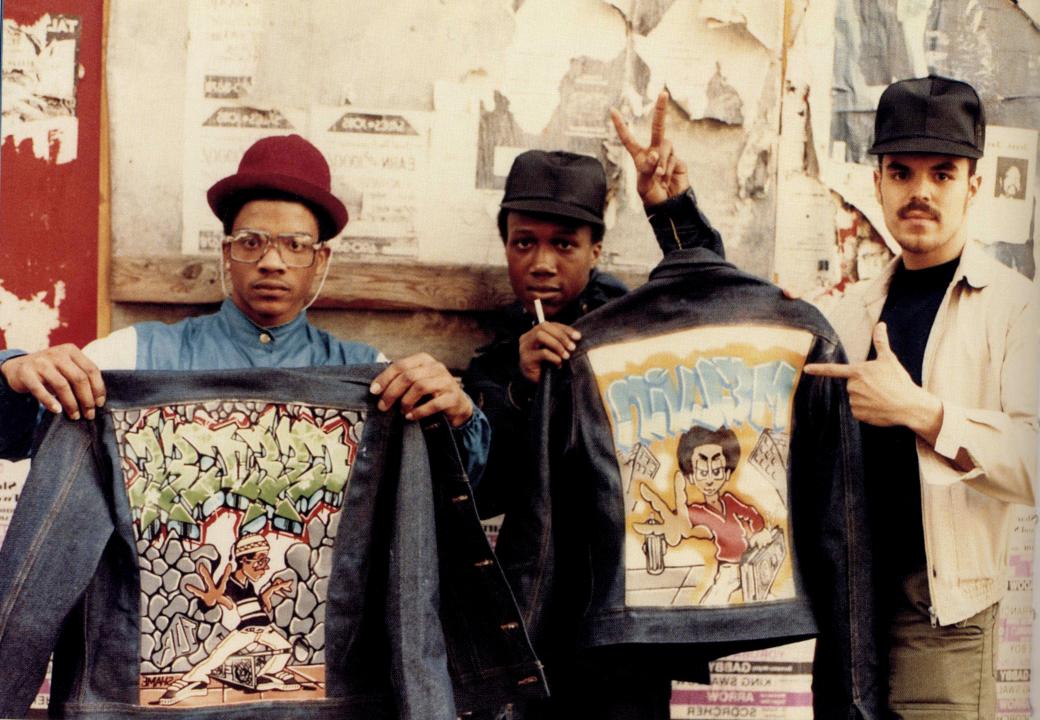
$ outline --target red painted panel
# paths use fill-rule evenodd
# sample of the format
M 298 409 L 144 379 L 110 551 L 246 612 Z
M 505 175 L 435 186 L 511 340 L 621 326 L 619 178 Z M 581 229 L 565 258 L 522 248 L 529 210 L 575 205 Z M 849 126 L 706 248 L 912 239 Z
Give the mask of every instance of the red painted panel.
M 3 50 L 3 116 L 0 126 L 0 295 L 0 340 L 0 349 L 27 337 L 26 328 L 39 314 L 21 312 L 25 306 L 11 299 L 57 307 L 60 325 L 50 332 L 49 343 L 74 342 L 82 346 L 97 334 L 99 162 L 100 158 L 103 3 L 98 0 L 4 0 L 5 33 Z M 64 298 L 56 297 L 58 284 L 64 284 Z

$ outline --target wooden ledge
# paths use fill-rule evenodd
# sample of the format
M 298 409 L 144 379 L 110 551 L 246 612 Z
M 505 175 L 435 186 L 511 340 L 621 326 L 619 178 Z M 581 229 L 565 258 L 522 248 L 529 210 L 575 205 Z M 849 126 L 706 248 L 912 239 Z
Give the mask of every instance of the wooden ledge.
M 317 307 L 383 310 L 490 311 L 511 303 L 514 297 L 504 266 L 421 265 L 414 263 L 381 263 L 357 261 L 333 261 Z M 200 304 L 219 302 L 222 296 L 217 259 L 213 257 L 178 255 L 174 256 L 113 256 L 112 261 L 112 300 L 117 302 L 147 303 Z M 632 288 L 645 282 L 648 272 L 628 269 L 606 269 Z

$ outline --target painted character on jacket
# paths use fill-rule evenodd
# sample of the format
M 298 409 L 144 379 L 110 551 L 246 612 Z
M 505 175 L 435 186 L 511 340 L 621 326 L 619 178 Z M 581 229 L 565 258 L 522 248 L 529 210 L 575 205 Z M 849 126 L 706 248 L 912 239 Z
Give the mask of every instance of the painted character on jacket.
M 257 675 L 255 691 L 269 690 L 284 691 L 301 689 L 301 685 L 295 675 L 286 669 L 293 647 L 271 621 L 272 598 L 275 594 L 287 596 L 292 592 L 292 580 L 273 578 L 258 593 L 254 584 L 259 582 L 268 571 L 270 546 L 261 534 L 249 534 L 238 538 L 233 547 L 233 561 L 226 565 L 216 582 L 205 562 L 200 560 L 198 569 L 203 581 L 203 588 L 186 583 L 185 588 L 209 607 L 219 604 L 227 610 L 237 612 L 239 622 L 220 642 L 207 657 L 169 687 L 158 702 L 163 705 L 173 705 L 191 696 L 204 696 L 208 693 L 209 677 L 231 657 L 255 646 L 273 652 Z
M 663 534 L 668 545 L 674 547 L 688 537 L 710 540 L 714 543 L 716 564 L 715 574 L 710 584 L 699 600 L 700 605 L 728 605 L 733 594 L 741 588 L 741 563 L 750 548 L 766 547 L 773 538 L 762 515 L 755 506 L 723 490 L 739 463 L 741 451 L 738 439 L 731 429 L 724 427 L 714 430 L 696 426 L 683 433 L 678 443 L 677 458 L 680 470 L 675 477 L 675 511 L 670 507 L 650 485 L 642 483 L 641 495 L 650 505 L 654 514 L 650 521 L 632 525 L 642 535 Z M 694 486 L 703 496 L 703 502 L 691 502 L 688 498 L 688 486 Z M 745 596 L 744 601 L 753 599 Z

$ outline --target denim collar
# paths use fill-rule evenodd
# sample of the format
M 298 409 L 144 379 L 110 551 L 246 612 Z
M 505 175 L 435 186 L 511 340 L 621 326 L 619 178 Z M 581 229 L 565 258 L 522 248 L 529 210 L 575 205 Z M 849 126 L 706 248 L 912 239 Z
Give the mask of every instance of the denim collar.
M 245 315 L 230 298 L 225 298 L 217 315 L 235 346 L 269 350 L 275 348 L 301 347 L 308 343 L 308 332 L 309 324 L 306 317 L 306 312 L 302 311 L 290 322 L 274 327 L 263 327 L 256 324 Z
M 667 253 L 660 263 L 652 270 L 649 276 L 649 280 L 672 278 L 688 274 L 692 270 L 705 271 L 736 268 L 732 264 L 726 261 L 716 253 L 704 247 L 695 247 L 687 249 L 675 250 Z

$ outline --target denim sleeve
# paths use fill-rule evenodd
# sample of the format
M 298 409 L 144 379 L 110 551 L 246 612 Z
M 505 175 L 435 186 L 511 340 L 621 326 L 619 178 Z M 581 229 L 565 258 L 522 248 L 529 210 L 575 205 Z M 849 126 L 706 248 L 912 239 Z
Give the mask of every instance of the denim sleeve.
M 672 251 L 700 247 L 707 249 L 724 258 L 724 245 L 720 234 L 710 223 L 698 206 L 695 194 L 692 187 L 682 193 L 672 197 L 659 204 L 647 207 L 645 211 L 658 243 L 665 255 Z
M 463 464 L 472 485 L 476 486 L 480 481 L 487 463 L 491 441 L 491 429 L 489 421 L 483 411 L 473 402 L 473 415 L 464 424 L 452 430 L 458 443 Z
M 71 421 L 57 415 L 48 429 L 30 470 L 0 552 L 0 669 L 0 717 L 24 717 L 44 677 L 47 663 L 69 611 L 75 606 L 90 581 L 114 527 L 106 491 L 105 476 L 99 468 L 96 424 L 88 421 Z
M 882 691 L 875 640 L 876 620 L 874 612 L 871 541 L 869 533 L 858 424 L 854 421 L 843 381 L 833 378 L 803 376 L 796 397 L 796 416 L 791 448 L 792 510 L 796 513 L 794 525 L 795 545 L 819 628 L 813 667 L 813 701 L 815 717 L 880 718 Z M 845 362 L 845 353 L 838 344 L 819 338 L 808 362 Z
M 394 685 L 398 696 L 398 709 L 400 720 L 455 720 L 456 715 L 444 636 L 439 614 L 439 573 L 431 471 L 421 428 L 416 422 L 404 425 L 392 536 L 387 598 L 387 630 L 390 638 Z
M 19 460 L 29 456 L 33 438 L 40 414 L 40 405 L 32 395 L 14 392 L 0 373 L 0 459 Z M 7 360 L 27 354 L 20 350 L 2 350 L 0 354 L 0 366 Z

